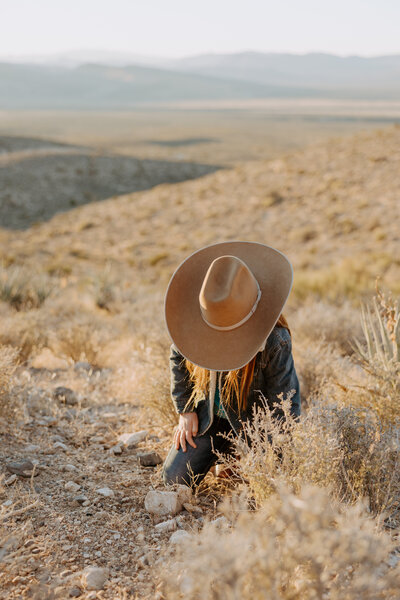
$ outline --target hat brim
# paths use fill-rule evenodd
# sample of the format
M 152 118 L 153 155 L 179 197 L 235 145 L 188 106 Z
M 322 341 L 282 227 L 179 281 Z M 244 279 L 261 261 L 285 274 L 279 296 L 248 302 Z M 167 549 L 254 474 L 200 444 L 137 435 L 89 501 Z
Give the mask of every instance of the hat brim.
M 182 355 L 196 365 L 210 370 L 227 371 L 239 369 L 248 363 L 256 354 L 273 329 L 280 315 L 292 288 L 293 280 L 293 268 L 287 257 L 279 251 L 269 246 L 257 242 L 231 241 L 209 245 L 194 252 L 181 263 L 172 275 L 165 296 L 164 314 L 168 332 L 174 344 Z M 199 295 L 203 280 L 212 261 L 223 254 L 236 256 L 245 262 L 256 277 L 261 289 L 261 298 L 254 313 L 244 324 L 232 330 L 226 331 L 219 331 L 206 324 L 202 317 L 199 302 Z

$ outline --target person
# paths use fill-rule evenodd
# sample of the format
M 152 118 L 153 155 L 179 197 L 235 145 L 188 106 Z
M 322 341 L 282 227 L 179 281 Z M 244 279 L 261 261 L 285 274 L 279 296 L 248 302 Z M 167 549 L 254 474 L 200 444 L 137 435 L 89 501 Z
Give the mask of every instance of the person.
M 291 331 L 282 311 L 293 285 L 293 268 L 288 258 L 275 248 L 257 242 L 233 241 L 213 244 L 196 251 L 181 263 L 170 279 L 165 296 L 164 313 L 167 329 L 172 342 L 170 352 L 171 398 L 179 418 L 171 447 L 162 467 L 162 477 L 165 484 L 179 483 L 193 487 L 197 486 L 217 461 L 216 450 L 230 455 L 234 450 L 232 441 L 222 435 L 233 431 L 233 436 L 241 435 L 246 421 L 251 423 L 255 408 L 268 404 L 274 418 L 285 418 L 280 404 L 282 398 L 290 397 L 290 413 L 298 420 L 301 412 L 300 388 L 292 354 Z

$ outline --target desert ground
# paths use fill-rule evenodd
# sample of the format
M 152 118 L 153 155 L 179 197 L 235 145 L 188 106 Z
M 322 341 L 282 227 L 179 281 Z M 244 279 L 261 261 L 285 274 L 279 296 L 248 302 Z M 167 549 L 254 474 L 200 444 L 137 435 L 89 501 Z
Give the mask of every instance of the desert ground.
M 400 127 L 396 114 L 372 106 L 356 114 L 308 108 L 310 118 L 289 111 L 277 114 L 264 107 L 220 109 L 211 108 L 101 114 L 7 113 L 0 114 L 0 346 L 1 560 L 0 589 L 2 598 L 66 599 L 231 598 L 323 599 L 400 598 L 399 531 L 400 524 L 399 367 L 400 333 L 398 299 L 400 292 Z M 149 491 L 165 491 L 160 474 L 177 419 L 169 395 L 169 340 L 163 317 L 163 298 L 170 277 L 183 258 L 203 245 L 235 239 L 263 242 L 284 252 L 294 265 L 294 285 L 284 312 L 291 327 L 294 359 L 301 387 L 302 417 L 290 441 L 280 438 L 267 417 L 261 424 L 286 451 L 281 464 L 255 431 L 253 451 L 240 453 L 234 480 L 222 480 L 210 472 L 191 498 L 175 489 L 178 507 L 163 514 L 149 508 Z

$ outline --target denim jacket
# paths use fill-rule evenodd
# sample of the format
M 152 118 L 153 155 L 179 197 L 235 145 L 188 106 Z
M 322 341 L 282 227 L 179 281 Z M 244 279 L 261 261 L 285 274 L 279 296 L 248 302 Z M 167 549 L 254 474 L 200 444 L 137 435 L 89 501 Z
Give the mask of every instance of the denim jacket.
M 253 413 L 253 405 L 260 406 L 264 396 L 269 407 L 274 410 L 273 417 L 283 417 L 283 413 L 279 406 L 280 401 L 277 395 L 283 392 L 284 399 L 288 391 L 294 390 L 295 392 L 291 399 L 291 414 L 296 417 L 300 416 L 301 409 L 300 388 L 292 354 L 291 336 L 287 329 L 279 326 L 275 326 L 267 339 L 264 349 L 257 354 L 253 379 L 248 393 L 246 409 L 239 415 L 234 407 L 224 407 L 230 424 L 238 435 L 242 429 L 244 421 L 251 421 Z M 171 387 L 171 397 L 177 413 L 197 411 L 199 421 L 198 436 L 204 434 L 212 424 L 213 417 L 214 391 L 210 390 L 207 399 L 205 395 L 198 402 L 196 406 L 185 407 L 192 390 L 188 372 L 185 366 L 183 357 L 172 343 L 170 355 Z

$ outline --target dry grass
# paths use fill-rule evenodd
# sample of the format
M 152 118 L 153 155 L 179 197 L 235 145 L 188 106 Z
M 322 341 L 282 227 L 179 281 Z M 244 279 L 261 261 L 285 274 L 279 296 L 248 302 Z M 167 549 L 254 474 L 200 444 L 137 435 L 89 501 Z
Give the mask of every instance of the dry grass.
M 397 599 L 400 580 L 400 568 L 389 569 L 386 563 L 395 547 L 389 536 L 378 531 L 376 525 L 360 504 L 348 507 L 332 502 L 324 491 L 314 486 L 303 485 L 298 495 L 293 495 L 281 481 L 275 493 L 260 511 L 253 513 L 246 510 L 246 506 L 226 503 L 222 508 L 226 516 L 235 522 L 232 528 L 219 526 L 213 523 L 206 524 L 200 534 L 181 543 L 163 571 L 165 597 L 169 599 L 186 598 L 190 600 L 236 600 L 240 598 L 288 600 L 310 600 L 328 598 L 332 600 Z
M 7 346 L 0 346 L 0 410 L 2 413 L 8 408 L 9 392 L 12 385 L 13 375 L 16 369 L 17 363 L 18 351 L 14 348 Z
M 19 311 L 24 311 L 39 308 L 50 294 L 53 287 L 51 279 L 41 272 L 34 274 L 29 270 L 19 266 L 12 266 L 6 269 L 4 266 L 0 270 L 0 300 L 8 303 L 14 308 Z

